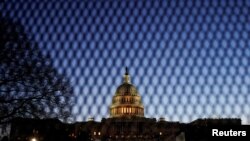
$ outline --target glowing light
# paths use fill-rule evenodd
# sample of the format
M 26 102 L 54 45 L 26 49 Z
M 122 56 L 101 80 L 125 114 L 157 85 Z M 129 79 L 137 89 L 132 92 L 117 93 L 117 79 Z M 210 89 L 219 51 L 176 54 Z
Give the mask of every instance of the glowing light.
M 31 138 L 31 141 L 39 141 L 35 138 Z

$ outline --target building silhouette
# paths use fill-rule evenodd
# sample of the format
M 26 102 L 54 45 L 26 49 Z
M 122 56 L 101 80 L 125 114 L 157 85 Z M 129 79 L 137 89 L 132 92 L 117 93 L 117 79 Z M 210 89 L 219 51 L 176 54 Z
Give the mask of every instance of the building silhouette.
M 127 67 L 126 72 L 123 79 L 123 83 L 118 87 L 112 100 L 112 104 L 110 106 L 110 118 L 104 118 L 99 122 L 91 118 L 87 121 L 83 122 L 78 122 L 70 124 L 66 123 L 63 123 L 57 119 L 31 119 L 17 118 L 12 121 L 11 127 L 10 140 L 13 141 L 85 141 L 202 141 L 208 140 L 207 129 L 212 126 L 236 126 L 241 125 L 241 119 L 199 119 L 190 123 L 184 123 L 167 121 L 162 118 L 158 119 L 144 117 L 144 108 L 139 93 L 134 85 L 130 82 L 130 78 Z

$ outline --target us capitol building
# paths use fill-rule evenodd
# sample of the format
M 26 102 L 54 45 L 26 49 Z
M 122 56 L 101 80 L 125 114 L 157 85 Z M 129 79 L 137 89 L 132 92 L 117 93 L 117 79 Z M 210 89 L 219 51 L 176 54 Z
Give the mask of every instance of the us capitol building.
M 141 98 L 135 86 L 133 86 L 130 82 L 130 77 L 128 73 L 128 69 L 126 67 L 126 72 L 124 76 L 124 81 L 117 89 L 112 101 L 112 103 L 110 107 L 110 114 L 111 118 L 122 117 L 144 117 L 144 107 L 142 103 Z
M 241 119 L 198 119 L 190 123 L 183 123 L 167 121 L 162 118 L 158 119 L 144 117 L 144 107 L 139 93 L 134 85 L 130 82 L 130 78 L 127 67 L 123 78 L 123 83 L 118 87 L 112 100 L 112 103 L 109 108 L 110 114 L 110 118 L 103 118 L 100 122 L 96 121 L 92 118 L 85 122 L 79 122 L 71 124 L 63 123 L 56 119 L 28 119 L 18 118 L 13 121 L 11 125 L 11 132 L 9 137 L 11 141 L 86 141 L 186 141 L 193 140 L 191 141 L 206 140 L 205 132 L 199 132 L 211 125 L 241 125 Z

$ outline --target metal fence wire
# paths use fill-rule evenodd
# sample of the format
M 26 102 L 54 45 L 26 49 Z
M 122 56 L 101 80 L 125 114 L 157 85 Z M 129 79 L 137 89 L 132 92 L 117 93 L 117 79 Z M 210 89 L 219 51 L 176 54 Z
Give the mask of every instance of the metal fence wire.
M 174 0 L 170 1 L 160 0 L 133 0 L 125 1 L 121 0 L 67 1 L 48 0 L 38 1 L 29 0 L 25 1 L 3 1 L 0 7 L 2 16 L 21 23 L 32 40 L 37 43 L 43 54 L 51 56 L 53 67 L 61 74 L 68 78 L 73 90 L 73 103 L 71 107 L 73 121 L 84 121 L 90 116 L 94 116 L 96 121 L 109 116 L 109 107 L 116 89 L 121 84 L 125 66 L 128 66 L 132 82 L 137 88 L 141 96 L 145 109 L 145 116 L 159 118 L 164 116 L 167 120 L 185 122 L 190 122 L 198 118 L 211 117 L 220 118 L 224 117 L 241 118 L 243 124 L 250 124 L 250 65 L 249 14 L 250 0 L 244 0 Z

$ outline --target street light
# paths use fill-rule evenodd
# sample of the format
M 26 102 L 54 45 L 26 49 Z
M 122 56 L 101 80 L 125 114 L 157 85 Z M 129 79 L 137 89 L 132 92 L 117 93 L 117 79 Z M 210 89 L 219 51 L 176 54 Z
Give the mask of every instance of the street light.
M 30 139 L 32 140 L 30 141 L 39 141 L 34 137 Z

